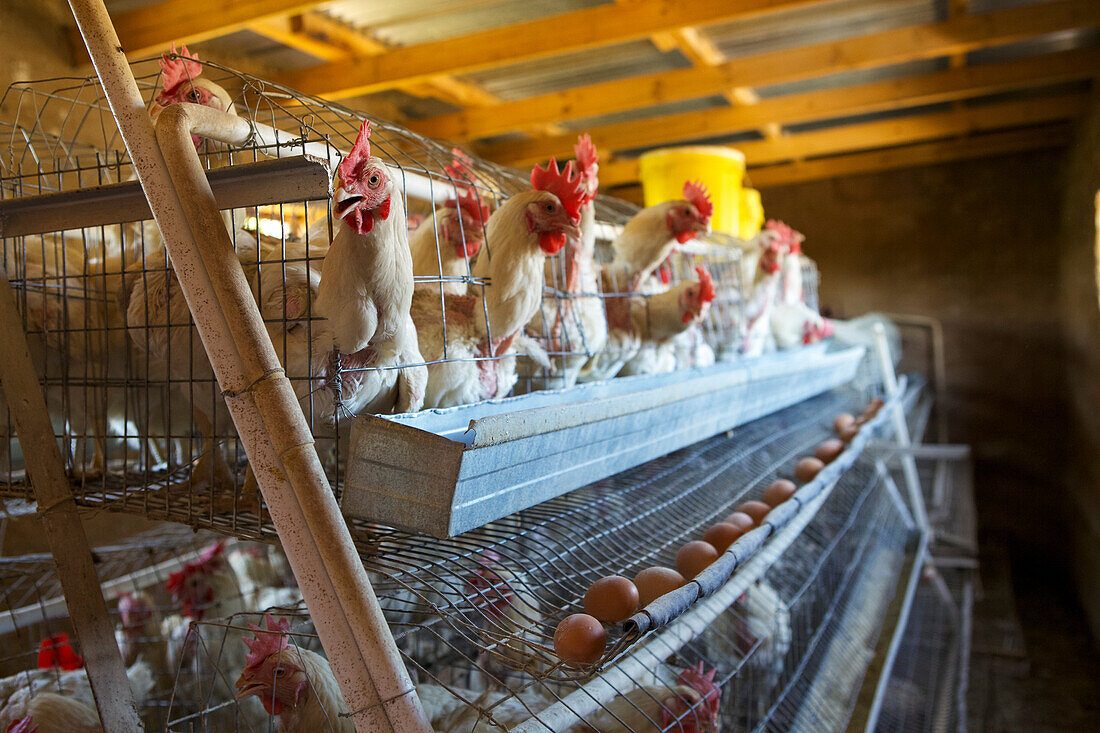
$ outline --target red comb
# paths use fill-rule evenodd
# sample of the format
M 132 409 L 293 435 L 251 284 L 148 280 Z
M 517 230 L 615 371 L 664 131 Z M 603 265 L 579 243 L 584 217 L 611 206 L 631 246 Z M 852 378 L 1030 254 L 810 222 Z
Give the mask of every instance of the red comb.
M 339 164 L 339 171 L 342 179 L 347 180 L 354 178 L 355 170 L 360 162 L 370 157 L 371 153 L 369 140 L 371 133 L 370 120 L 364 120 L 358 132 L 356 140 L 350 151 Z
M 684 670 L 678 677 L 678 682 L 691 687 L 701 694 L 706 700 L 707 708 L 712 718 L 718 714 L 720 703 L 720 691 L 713 681 L 717 669 L 712 668 L 709 672 L 704 673 L 704 665 L 701 660 L 698 665 Z
M 203 549 L 198 562 L 205 566 L 210 566 L 215 560 L 219 560 L 223 554 L 226 546 L 226 540 L 222 539 L 212 544 Z
M 196 53 L 192 55 L 184 44 L 177 53 L 174 42 L 169 52 L 162 55 L 160 62 L 162 77 L 163 94 L 168 94 L 185 81 L 192 81 L 202 73 L 202 65 Z
M 586 187 L 586 201 L 594 199 L 598 186 L 598 152 L 589 135 L 585 134 L 579 137 L 574 149 L 577 162 L 584 183 Z
M 699 212 L 702 217 L 709 222 L 710 218 L 713 216 L 714 206 L 706 186 L 700 181 L 689 181 L 684 184 L 683 192 L 684 198 L 693 204 Z
M 12 721 L 7 728 L 6 733 L 37 733 L 39 727 L 33 721 L 33 716 L 28 715 L 26 717 Z
M 574 172 L 573 161 L 569 161 L 559 173 L 555 158 L 551 158 L 546 170 L 537 165 L 532 169 L 531 178 L 531 184 L 534 189 L 551 193 L 557 197 L 575 223 L 580 221 L 580 208 L 586 199 L 580 174 Z
M 246 669 L 257 669 L 269 656 L 289 647 L 288 634 L 290 627 L 290 619 L 282 619 L 276 620 L 269 614 L 265 614 L 265 629 L 253 624 L 247 624 L 254 633 L 255 639 L 244 638 L 243 641 L 249 649 L 249 653 L 246 657 Z
M 41 669 L 50 669 L 56 667 L 66 671 L 70 671 L 83 668 L 83 659 L 73 651 L 69 644 L 69 636 L 64 633 L 58 633 L 50 636 L 40 642 L 37 658 L 37 666 Z
M 485 223 L 489 217 L 489 210 L 487 205 L 483 203 L 476 191 L 471 188 L 465 189 L 457 202 L 453 198 L 446 201 L 446 206 L 452 208 L 459 208 L 466 213 L 476 222 Z
M 452 148 L 452 163 L 443 168 L 449 176 L 457 181 L 473 183 L 476 179 L 471 165 L 472 161 L 471 157 L 461 150 L 457 148 Z
M 716 297 L 716 290 L 713 284 L 712 278 L 707 270 L 701 266 L 696 266 L 695 270 L 698 276 L 700 285 L 700 291 L 699 298 L 701 302 L 709 303 L 714 301 Z

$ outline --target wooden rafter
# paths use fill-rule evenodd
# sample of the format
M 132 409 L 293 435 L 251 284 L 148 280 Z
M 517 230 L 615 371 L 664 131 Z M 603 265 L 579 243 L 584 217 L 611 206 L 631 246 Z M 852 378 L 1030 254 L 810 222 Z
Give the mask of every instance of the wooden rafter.
M 867 152 L 837 155 L 800 162 L 753 169 L 750 173 L 751 184 L 758 188 L 880 171 L 1060 147 L 1067 145 L 1071 137 L 1071 128 L 1064 123 L 1040 128 L 991 133 Z
M 305 14 L 261 21 L 249 25 L 250 29 L 283 44 L 331 62 L 347 62 L 357 57 L 382 55 L 390 51 L 389 46 L 356 29 L 338 22 L 320 13 L 310 12 Z M 433 96 L 461 107 L 480 107 L 500 103 L 500 98 L 474 84 L 444 75 L 406 85 L 402 89 L 418 96 Z
M 653 104 L 707 96 L 739 86 L 760 86 L 939 56 L 998 45 L 1060 31 L 1100 25 L 1100 3 L 1093 0 L 1056 0 L 1056 1 L 945 21 L 928 25 L 895 29 L 850 39 L 755 55 L 708 68 L 692 68 L 596 84 L 506 103 L 481 110 L 470 110 L 413 123 L 415 131 L 434 137 L 458 140 L 470 140 L 522 128 L 536 122 L 555 122 L 612 113 Z
M 128 56 L 135 58 L 163 51 L 171 42 L 193 43 L 228 34 L 244 28 L 255 22 L 301 12 L 320 4 L 324 0 L 235 0 L 229 3 L 222 0 L 166 0 L 158 3 L 111 16 L 122 47 Z M 83 52 L 83 43 L 76 34 L 73 42 Z
M 975 132 L 999 130 L 1070 119 L 1078 116 L 1085 107 L 1087 94 L 1075 94 L 1037 100 L 1033 99 L 969 107 L 943 112 L 841 126 L 818 131 L 789 135 L 780 140 L 765 140 L 745 142 L 735 147 L 744 153 L 750 166 L 773 164 L 793 159 L 867 150 L 951 137 Z M 638 180 L 638 160 L 622 160 L 600 165 L 600 185 L 611 187 L 633 183 Z
M 379 56 L 359 59 L 349 66 L 325 64 L 284 75 L 277 80 L 306 93 L 338 99 L 398 86 L 404 83 L 449 73 L 462 73 L 586 49 L 607 46 L 647 37 L 660 32 L 690 26 L 704 25 L 751 17 L 777 10 L 824 3 L 831 0 L 741 0 L 735 3 L 710 0 L 637 0 L 623 5 L 608 4 L 461 36 L 393 50 Z
M 1100 75 L 1100 49 L 1084 49 L 1057 53 L 997 64 L 953 69 L 938 73 L 771 98 L 753 106 L 704 110 L 591 128 L 587 130 L 598 148 L 607 152 L 723 135 L 754 129 L 770 122 L 790 124 L 952 101 L 1004 91 Z M 553 137 L 477 146 L 479 154 L 494 161 L 511 165 L 523 165 L 570 153 L 575 135 L 562 135 Z

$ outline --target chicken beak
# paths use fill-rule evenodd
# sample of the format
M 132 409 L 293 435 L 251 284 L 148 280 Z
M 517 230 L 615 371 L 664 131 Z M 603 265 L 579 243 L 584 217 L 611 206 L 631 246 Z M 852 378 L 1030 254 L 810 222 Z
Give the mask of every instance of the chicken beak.
M 561 225 L 561 230 L 568 238 L 579 239 L 581 235 L 580 227 L 570 219 Z
M 336 189 L 333 196 L 333 213 L 340 219 L 345 219 L 347 215 L 354 211 L 357 203 L 364 198 L 360 195 L 349 192 L 340 185 Z
M 233 698 L 238 700 L 253 694 L 257 694 L 257 690 L 261 689 L 263 685 L 257 681 L 247 680 L 242 677 L 238 678 L 235 684 L 237 691 Z
M 711 227 L 709 221 L 694 220 L 692 223 L 692 229 L 700 234 L 700 236 L 705 236 L 711 234 Z

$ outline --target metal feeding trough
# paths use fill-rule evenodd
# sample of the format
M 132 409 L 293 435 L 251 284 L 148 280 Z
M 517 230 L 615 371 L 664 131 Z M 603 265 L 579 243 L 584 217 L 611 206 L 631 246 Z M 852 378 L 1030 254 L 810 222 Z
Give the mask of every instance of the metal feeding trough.
M 555 392 L 543 392 L 474 405 L 383 418 L 371 416 L 358 417 L 353 425 L 341 507 L 347 516 L 444 537 L 457 535 L 743 424 L 851 381 L 865 350 L 861 347 L 830 351 L 821 345 L 684 372 L 617 379 Z

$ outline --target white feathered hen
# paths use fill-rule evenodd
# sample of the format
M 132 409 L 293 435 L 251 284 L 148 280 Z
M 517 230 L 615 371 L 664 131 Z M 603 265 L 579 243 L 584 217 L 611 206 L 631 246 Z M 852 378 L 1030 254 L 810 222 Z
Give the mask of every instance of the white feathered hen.
M 571 161 L 560 173 L 553 159 L 547 169 L 534 168 L 531 179 L 534 190 L 514 195 L 493 213 L 487 225 L 487 251 L 481 254 L 474 268 L 474 275 L 489 282 L 474 295 L 445 297 L 445 308 L 437 288 L 418 288 L 413 300 L 412 314 L 418 331 L 422 352 L 429 365 L 425 407 L 443 407 L 471 403 L 508 395 L 516 381 L 515 352 L 522 351 L 548 365 L 544 351 L 522 331 L 540 307 L 545 256 L 560 251 L 569 236 L 579 236 L 580 206 L 584 196 L 578 175 L 574 175 Z
M 413 274 L 404 203 L 393 173 L 380 158 L 370 156 L 370 121 L 364 121 L 351 152 L 339 163 L 332 212 L 341 221 L 322 266 L 315 307 L 318 314 L 326 319 L 322 331 L 328 363 L 321 369 L 314 365 L 325 387 L 333 391 L 343 410 L 353 415 L 364 412 L 415 411 L 421 407 L 427 377 L 410 313 L 413 284 Z

